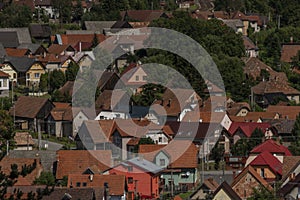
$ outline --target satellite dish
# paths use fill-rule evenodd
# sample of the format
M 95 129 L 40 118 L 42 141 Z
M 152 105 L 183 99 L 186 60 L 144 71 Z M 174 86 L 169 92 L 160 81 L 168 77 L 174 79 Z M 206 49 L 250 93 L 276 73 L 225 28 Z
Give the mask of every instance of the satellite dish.
M 190 176 L 190 172 L 189 171 L 185 173 L 187 174 L 185 175 Z

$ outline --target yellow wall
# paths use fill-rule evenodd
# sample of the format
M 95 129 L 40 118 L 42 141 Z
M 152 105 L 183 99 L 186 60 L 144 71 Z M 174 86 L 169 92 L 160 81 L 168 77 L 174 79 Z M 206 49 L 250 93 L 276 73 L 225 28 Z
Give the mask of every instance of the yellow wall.
M 226 194 L 227 193 L 223 191 L 223 190 L 222 188 L 215 196 L 213 199 L 214 200 L 231 200 L 231 198 Z
M 15 81 L 17 81 L 17 72 L 15 71 L 14 70 L 9 64 L 4 64 L 4 65 L 1 71 L 2 71 L 10 75 L 9 79 L 11 80 L 12 79 Z M 13 77 L 14 73 L 16 78 L 13 79 L 14 75 Z
M 45 74 L 45 70 L 41 64 L 37 63 L 35 63 L 35 64 L 31 66 L 31 67 L 26 74 L 26 84 L 29 80 L 32 84 L 32 82 L 37 82 L 38 84 L 40 80 L 40 76 L 43 74 Z M 37 77 L 35 77 L 36 72 L 37 73 L 40 75 Z

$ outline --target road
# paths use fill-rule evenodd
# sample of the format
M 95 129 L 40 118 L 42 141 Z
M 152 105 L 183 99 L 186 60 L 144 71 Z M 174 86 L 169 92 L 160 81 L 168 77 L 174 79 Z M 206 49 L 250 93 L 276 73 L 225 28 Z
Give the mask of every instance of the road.
M 227 181 L 228 184 L 231 184 L 233 180 L 233 171 L 224 171 L 224 175 L 222 170 L 218 171 L 204 171 L 204 179 L 211 178 L 213 178 L 216 182 L 220 184 L 221 183 L 224 181 Z M 200 177 L 202 177 L 202 176 L 201 172 L 202 173 L 200 170 Z M 238 174 L 238 172 L 235 173 Z
M 48 146 L 47 150 L 48 149 L 49 150 L 56 151 L 62 148 L 63 145 L 62 145 L 58 143 L 52 142 L 45 140 L 41 140 L 41 146 L 42 148 L 46 148 L 47 144 Z M 38 139 L 33 139 L 36 145 L 37 147 L 38 145 Z

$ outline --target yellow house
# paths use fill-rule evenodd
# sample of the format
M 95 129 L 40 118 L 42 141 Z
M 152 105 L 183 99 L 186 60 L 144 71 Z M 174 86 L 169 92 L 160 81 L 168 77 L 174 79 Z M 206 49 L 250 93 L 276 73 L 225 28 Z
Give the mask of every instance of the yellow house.
M 35 63 L 31 65 L 26 73 L 26 86 L 30 86 L 34 85 L 38 86 L 39 82 L 40 82 L 40 78 L 42 74 L 45 74 L 45 69 L 44 65 L 43 65 L 39 62 L 35 62 Z
M 6 62 L 2 65 L 1 70 L 2 71 L 8 74 L 9 74 L 10 80 L 11 82 L 12 80 L 15 84 L 17 81 L 17 72 L 11 64 L 11 63 Z
M 241 200 L 241 199 L 231 187 L 225 180 L 216 190 L 213 194 L 213 200 Z

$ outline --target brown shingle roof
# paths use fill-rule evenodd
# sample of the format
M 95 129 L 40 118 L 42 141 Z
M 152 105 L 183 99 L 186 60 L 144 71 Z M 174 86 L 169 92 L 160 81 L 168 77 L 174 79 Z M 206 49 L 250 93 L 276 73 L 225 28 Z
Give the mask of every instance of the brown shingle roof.
M 190 143 L 190 141 L 180 140 L 173 141 L 170 144 L 173 142 L 173 145 L 168 145 L 168 147 L 165 145 L 154 145 L 156 144 L 140 145 L 139 148 L 139 153 L 143 154 L 144 158 L 152 162 L 153 162 L 156 155 L 160 150 L 162 150 L 168 154 L 170 156 L 171 160 L 170 168 L 196 168 L 198 164 L 198 149 L 195 145 Z M 183 148 L 178 148 L 179 146 L 183 147 L 187 147 L 186 151 L 182 152 Z M 188 147 L 186 146 L 189 145 Z
M 71 196 L 72 199 L 97 200 L 99 199 L 100 200 L 104 199 L 104 189 L 102 188 L 55 188 L 53 192 L 48 196 L 48 195 L 43 196 L 43 200 L 53 200 L 70 199 L 66 196 L 68 195 Z
M 82 188 L 82 183 L 87 183 L 86 187 L 104 187 L 104 183 L 108 183 L 109 190 L 109 194 L 113 196 L 123 196 L 126 189 L 125 186 L 125 176 L 123 175 L 106 175 L 94 174 L 91 181 L 90 177 L 91 178 L 89 174 L 70 174 L 68 177 L 68 187 L 72 187 L 70 186 L 76 187 L 76 183 L 80 182 Z
M 37 97 L 26 96 L 22 96 L 18 98 L 18 99 L 15 103 L 15 107 L 10 109 L 10 114 L 13 115 L 18 116 L 16 117 L 30 118 L 32 119 L 37 117 L 37 115 L 40 111 L 46 104 L 49 100 L 45 98 Z M 15 113 L 14 111 L 15 109 Z
M 255 57 L 251 57 L 245 61 L 244 73 L 245 73 L 249 76 L 255 78 L 253 79 L 257 79 L 260 75 L 262 69 L 263 69 L 269 72 L 271 76 L 275 76 L 276 74 L 276 73 L 271 67 L 267 65 L 257 58 Z
M 66 45 L 52 44 L 48 49 L 48 51 L 50 54 L 59 55 L 68 49 L 71 48 L 74 50 L 70 45 Z
M 165 15 L 164 11 L 160 10 L 129 10 L 125 11 L 121 11 L 121 18 L 124 19 L 127 14 L 129 18 L 129 19 L 134 21 L 145 22 L 150 22 L 156 19 L 158 19 L 162 16 Z
M 275 112 L 279 113 L 281 119 L 282 118 L 286 118 L 295 120 L 297 116 L 298 114 L 299 116 L 300 110 L 300 106 L 281 106 L 272 105 L 268 106 L 268 107 L 266 111 L 269 112 Z
M 299 50 L 300 50 L 300 44 L 286 44 L 282 45 L 281 55 L 281 59 L 280 60 L 284 62 L 292 62 L 292 58 L 297 55 Z
M 95 165 L 99 168 L 100 171 L 103 171 L 109 168 L 112 163 L 111 162 L 112 155 L 110 150 L 95 150 L 91 151 L 83 150 L 61 150 L 57 151 L 57 165 L 56 178 L 62 180 L 63 176 L 67 176 L 70 174 L 82 174 L 87 168 L 92 166 Z
M 27 55 L 29 51 L 28 49 L 19 49 L 11 48 L 7 48 L 5 49 L 8 56 L 21 57 Z
M 283 158 L 282 175 L 283 179 L 281 180 L 283 180 L 288 176 L 289 176 L 291 171 L 295 165 L 299 163 L 300 161 L 300 156 L 284 156 Z

